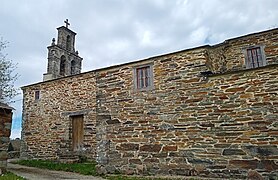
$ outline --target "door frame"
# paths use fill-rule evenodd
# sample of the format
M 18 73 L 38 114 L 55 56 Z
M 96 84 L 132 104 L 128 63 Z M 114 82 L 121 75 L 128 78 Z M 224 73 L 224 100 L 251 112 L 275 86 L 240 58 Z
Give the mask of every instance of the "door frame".
M 72 129 L 71 138 L 71 142 L 72 146 L 71 150 L 74 151 L 81 151 L 83 149 L 84 145 L 84 114 L 79 114 L 81 115 L 75 115 L 70 117 L 71 123 L 71 131 Z M 77 130 L 74 129 L 78 128 L 77 129 Z

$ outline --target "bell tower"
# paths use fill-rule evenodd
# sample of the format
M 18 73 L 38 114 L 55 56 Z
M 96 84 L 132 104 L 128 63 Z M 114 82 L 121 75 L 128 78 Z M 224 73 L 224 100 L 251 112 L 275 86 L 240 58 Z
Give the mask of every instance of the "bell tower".
M 51 45 L 47 47 L 48 49 L 48 62 L 47 73 L 43 74 L 43 81 L 45 81 L 63 77 L 78 74 L 81 72 L 82 58 L 78 55 L 78 51 L 75 51 L 75 35 L 77 34 L 68 28 L 69 24 L 68 19 L 64 21 L 66 26 L 62 26 L 57 28 L 58 32 L 58 37 L 57 44 L 55 38 L 52 39 L 52 41 Z

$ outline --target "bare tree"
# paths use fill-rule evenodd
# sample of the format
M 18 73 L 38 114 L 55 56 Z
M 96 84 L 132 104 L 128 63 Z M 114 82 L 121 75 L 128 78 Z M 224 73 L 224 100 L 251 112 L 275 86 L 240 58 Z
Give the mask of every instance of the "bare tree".
M 13 97 L 14 97 L 18 94 L 18 90 L 14 87 L 14 83 L 17 79 L 18 78 L 18 74 L 14 72 L 16 68 L 16 64 L 15 64 L 10 60 L 7 58 L 7 54 L 4 54 L 3 51 L 7 46 L 7 42 L 3 41 L 2 37 L 0 40 L 0 102 L 3 103 L 9 103 Z

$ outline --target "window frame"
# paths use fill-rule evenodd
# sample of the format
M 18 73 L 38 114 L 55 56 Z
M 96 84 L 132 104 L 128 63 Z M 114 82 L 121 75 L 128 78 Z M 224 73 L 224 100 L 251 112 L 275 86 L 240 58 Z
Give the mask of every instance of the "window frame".
M 144 65 L 134 66 L 133 69 L 133 75 L 134 85 L 134 89 L 137 91 L 145 91 L 154 89 L 154 79 L 153 68 L 153 64 L 142 64 Z M 149 73 L 150 73 L 148 77 L 149 77 L 149 85 L 146 87 L 138 87 L 138 73 L 137 73 L 139 69 L 143 69 L 144 68 L 149 68 Z
M 249 46 L 243 49 L 245 58 L 245 68 L 248 69 L 253 69 L 263 67 L 267 65 L 267 64 L 264 48 L 266 47 L 262 45 L 255 45 L 253 46 Z M 248 51 L 249 51 L 253 49 L 259 49 L 261 54 L 261 58 L 260 62 L 261 64 L 260 66 L 254 67 L 250 62 L 252 61 L 249 61 Z
M 35 90 L 34 93 L 34 97 L 35 101 L 39 101 L 41 98 L 41 91 L 39 90 Z

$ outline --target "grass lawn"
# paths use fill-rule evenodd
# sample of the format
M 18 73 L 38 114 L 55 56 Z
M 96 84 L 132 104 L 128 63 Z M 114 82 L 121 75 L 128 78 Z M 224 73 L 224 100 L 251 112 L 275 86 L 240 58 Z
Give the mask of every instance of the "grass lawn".
M 26 179 L 16 175 L 10 172 L 8 172 L 2 175 L 0 175 L 0 180 L 26 180 Z
M 49 169 L 49 170 L 64 171 L 73 172 L 85 175 L 98 176 L 97 172 L 96 171 L 96 163 L 92 162 L 78 163 L 68 164 L 64 163 L 60 163 L 52 161 L 42 160 L 21 160 L 14 163 L 16 163 L 22 165 L 40 168 Z M 151 177 L 133 176 L 115 175 L 107 175 L 102 177 L 109 180 L 168 180 L 172 178 L 165 178 Z M 0 176 L 0 180 L 2 180 L 1 178 Z M 178 180 L 180 179 L 176 179 L 174 180 Z
M 74 163 L 70 164 L 54 162 L 53 161 L 41 160 L 21 160 L 15 163 L 17 163 L 17 164 L 34 167 L 52 170 L 60 171 L 64 171 L 73 172 L 85 175 L 90 175 L 95 176 L 97 175 L 96 170 L 96 163 L 91 162 L 81 163 Z

